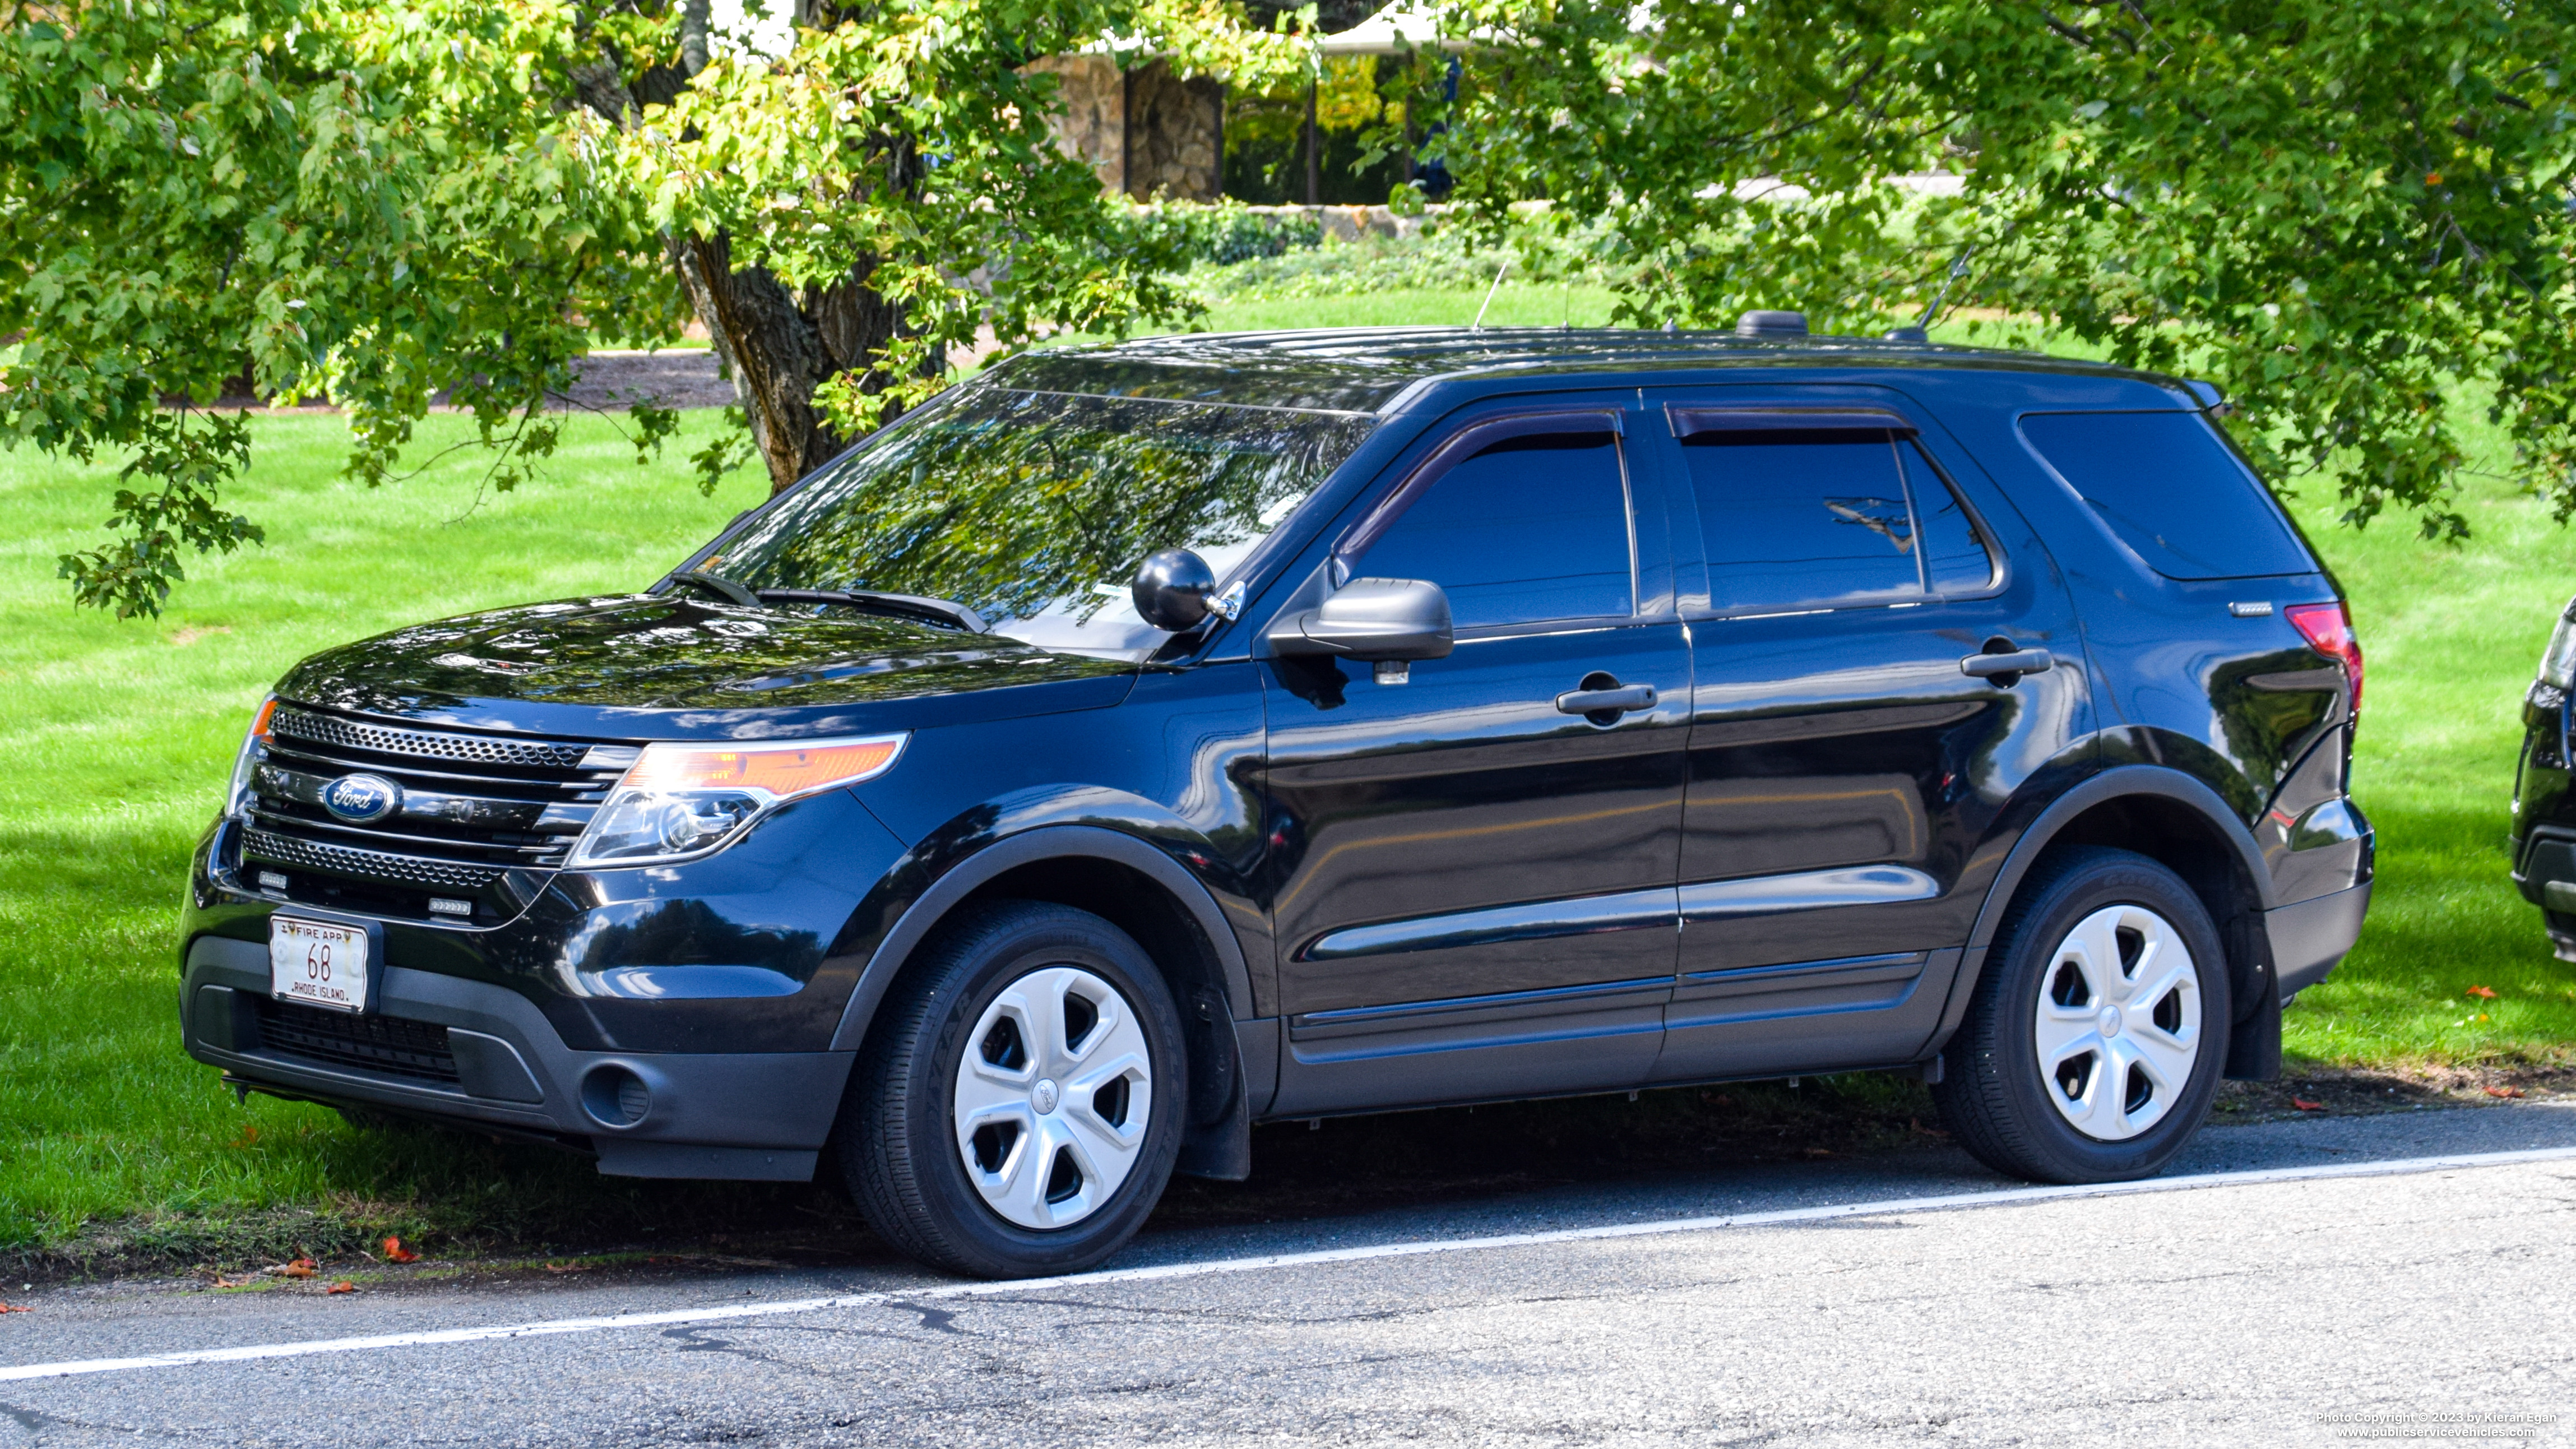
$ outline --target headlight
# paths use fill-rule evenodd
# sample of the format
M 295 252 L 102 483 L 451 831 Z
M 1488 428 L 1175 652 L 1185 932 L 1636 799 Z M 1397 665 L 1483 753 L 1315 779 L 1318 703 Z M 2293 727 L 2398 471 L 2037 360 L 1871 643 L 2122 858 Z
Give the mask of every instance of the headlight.
M 647 746 L 588 827 L 568 862 L 574 867 L 625 866 L 668 862 L 712 852 L 731 842 L 759 818 L 788 800 L 873 779 L 893 767 L 908 736 L 900 735 L 745 746 L 658 743 Z
M 2538 680 L 2563 690 L 2576 690 L 2576 600 L 2571 602 L 2554 627 L 2538 671 Z
M 271 719 L 276 706 L 275 696 L 269 696 L 258 708 L 238 754 L 224 808 L 224 814 L 234 818 L 247 818 L 255 768 L 265 759 Z

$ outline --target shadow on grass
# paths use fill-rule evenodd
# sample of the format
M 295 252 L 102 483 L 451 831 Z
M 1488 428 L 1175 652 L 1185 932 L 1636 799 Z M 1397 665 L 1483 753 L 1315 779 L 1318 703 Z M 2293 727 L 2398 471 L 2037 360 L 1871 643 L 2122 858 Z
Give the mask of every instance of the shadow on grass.
M 157 913 L 173 928 L 188 885 L 188 871 L 197 838 L 196 832 L 165 828 L 134 829 L 103 821 L 96 829 L 39 828 L 16 822 L 0 822 L 0 919 L 20 917 L 30 935 L 19 942 L 21 946 L 79 931 L 82 922 L 105 916 L 140 911 Z

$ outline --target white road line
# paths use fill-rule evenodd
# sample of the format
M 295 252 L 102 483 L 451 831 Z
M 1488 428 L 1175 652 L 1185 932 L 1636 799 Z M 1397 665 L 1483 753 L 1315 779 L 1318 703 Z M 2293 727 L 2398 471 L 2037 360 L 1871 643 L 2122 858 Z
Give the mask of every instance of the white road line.
M 1034 1293 L 1049 1289 L 1143 1282 L 1392 1258 L 1999 1206 L 2077 1198 L 2135 1195 L 2218 1187 L 2412 1174 L 2576 1159 L 2576 1147 L 2553 1148 L 2211 1173 L 2103 1185 L 2041 1186 L 1457 1239 L 1409 1242 L 1170 1264 L 1013 1281 L 956 1283 L 899 1290 L 419 1332 L 175 1352 L 137 1357 L 69 1361 L 0 1368 L 0 1382 L 432 1345 L 470 1343 L 599 1331 L 711 1323 L 932 1301 Z

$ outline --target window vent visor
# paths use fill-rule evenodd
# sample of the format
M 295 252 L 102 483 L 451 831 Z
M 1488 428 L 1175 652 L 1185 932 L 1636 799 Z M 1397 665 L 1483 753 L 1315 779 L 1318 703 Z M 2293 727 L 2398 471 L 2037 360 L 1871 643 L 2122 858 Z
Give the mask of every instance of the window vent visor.
M 1687 444 L 1710 445 L 1873 441 L 1914 437 L 1918 431 L 1913 423 L 1897 413 L 1865 409 L 1721 408 L 1667 405 L 1666 412 L 1673 436 Z

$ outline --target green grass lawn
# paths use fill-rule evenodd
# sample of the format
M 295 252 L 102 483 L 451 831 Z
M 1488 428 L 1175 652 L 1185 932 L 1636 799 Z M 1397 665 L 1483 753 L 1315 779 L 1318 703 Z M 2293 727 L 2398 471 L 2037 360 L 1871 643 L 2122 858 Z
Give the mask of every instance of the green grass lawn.
M 2388 519 L 2359 535 L 2332 522 L 2339 511 L 2322 485 L 2293 500 L 2294 509 L 2349 591 L 2367 663 L 2367 687 L 2356 750 L 2354 794 L 2379 831 L 2378 882 L 2360 946 L 2326 984 L 2301 995 L 2284 1017 L 2290 1051 L 2332 1062 L 2476 1061 L 2559 1062 L 2576 1046 L 2576 969 L 2552 957 L 2536 911 L 2511 888 L 2505 844 L 2521 732 L 2519 704 L 2556 614 L 2576 588 L 2576 536 L 2552 522 L 2544 505 L 2491 481 L 2471 478 L 2461 499 L 2475 536 L 2458 549 L 2421 542 L 2407 519 Z M 2467 994 L 2474 985 L 2497 992 L 2493 1002 Z
M 259 419 L 255 468 L 231 499 L 269 528 L 267 547 L 194 564 L 163 619 L 121 622 L 68 608 L 54 556 L 97 541 L 112 470 L 72 468 L 27 451 L 0 455 L 0 680 L 11 703 L 0 780 L 0 1024 L 0 1250 L 62 1242 L 110 1223 L 126 1243 L 181 1256 L 349 1247 L 370 1231 L 509 1237 L 517 1224 L 619 1234 L 793 1211 L 807 1189 L 603 1181 L 582 1160 L 429 1132 L 357 1132 L 323 1109 L 256 1098 L 240 1107 L 177 1048 L 174 920 L 189 850 L 215 805 L 248 713 L 269 682 L 308 651 L 398 624 L 508 602 L 641 586 L 763 491 L 750 472 L 701 499 L 681 462 L 713 419 L 698 415 L 662 462 L 642 469 L 605 422 L 576 419 L 546 480 L 478 501 L 470 455 L 375 494 L 335 479 L 341 423 L 328 415 Z M 2362 535 L 2336 527 L 2323 489 L 2294 503 L 2352 592 L 2371 667 L 2355 790 L 2381 831 L 2379 894 L 2362 945 L 2333 981 L 2304 995 L 2287 1016 L 2291 1052 L 2314 1061 L 2355 1064 L 2560 1061 L 2576 1038 L 2576 970 L 2551 959 L 2535 914 L 2509 887 L 2501 848 L 2518 735 L 2517 703 L 2554 612 L 2576 585 L 2570 537 L 2533 501 L 2473 479 L 2465 496 L 2477 537 L 2457 550 L 2418 543 L 2402 519 Z M 1229 304 L 1209 320 L 1217 328 L 1467 321 L 1482 291 Z M 1504 286 L 1488 323 L 1599 322 L 1608 303 L 1597 291 Z M 464 430 L 443 416 L 422 428 L 422 457 Z
M 356 1134 L 323 1110 L 255 1099 L 243 1109 L 178 1052 L 174 919 L 189 851 L 218 801 L 250 709 L 287 665 L 318 648 L 400 624 L 506 602 L 641 587 L 763 492 L 763 479 L 739 472 L 711 499 L 689 485 L 683 460 L 713 419 L 693 416 L 660 465 L 642 469 L 604 421 L 576 418 L 544 481 L 479 499 L 470 451 L 414 480 L 373 493 L 334 478 L 346 430 L 334 415 L 260 418 L 253 471 L 227 500 L 267 526 L 267 547 L 193 564 L 162 619 L 122 621 L 69 608 L 54 556 L 98 541 L 113 472 L 69 467 L 27 450 L 0 455 L 0 685 L 11 705 L 0 747 L 0 937 L 11 941 L 0 974 L 0 1246 L 57 1238 L 89 1219 L 143 1212 L 179 1215 L 158 1233 L 217 1232 L 242 1212 L 301 1204 L 401 1227 L 418 1201 L 481 1217 L 474 1196 L 488 1189 L 538 1212 L 557 1194 L 599 1191 L 587 1166 L 511 1152 L 512 1174 L 495 1173 L 496 1149 L 418 1134 Z M 440 415 L 423 426 L 421 457 L 469 433 L 462 419 Z

